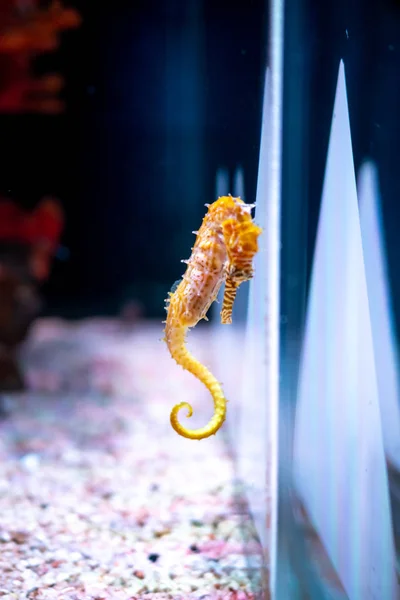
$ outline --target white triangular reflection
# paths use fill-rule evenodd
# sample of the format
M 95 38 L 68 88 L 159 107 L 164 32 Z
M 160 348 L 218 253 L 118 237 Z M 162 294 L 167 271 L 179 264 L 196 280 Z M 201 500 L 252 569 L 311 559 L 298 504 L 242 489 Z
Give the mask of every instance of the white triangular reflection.
M 384 233 L 381 211 L 379 187 L 377 170 L 373 162 L 366 162 L 360 169 L 358 181 L 358 193 L 360 204 L 360 213 L 364 258 L 365 262 L 374 346 L 380 402 L 384 443 L 387 457 L 396 468 L 400 471 L 400 422 L 398 369 L 399 365 L 397 345 L 391 302 L 385 250 Z
M 391 524 L 387 475 L 382 437 L 376 372 L 353 160 L 344 68 L 341 62 L 338 79 L 314 259 L 299 383 L 294 452 L 295 479 L 298 491 L 348 595 L 351 600 L 394 599 L 396 593 L 394 548 Z

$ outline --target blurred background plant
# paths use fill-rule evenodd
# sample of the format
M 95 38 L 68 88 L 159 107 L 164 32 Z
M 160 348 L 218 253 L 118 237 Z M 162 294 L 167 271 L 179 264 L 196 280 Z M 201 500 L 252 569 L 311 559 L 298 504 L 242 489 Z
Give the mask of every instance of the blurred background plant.
M 56 50 L 60 43 L 60 34 L 63 30 L 79 27 L 81 20 L 76 10 L 69 8 L 64 8 L 58 0 L 54 0 L 48 7 L 41 7 L 37 0 L 0 0 L 0 111 L 10 113 L 37 112 L 51 114 L 63 112 L 64 103 L 59 99 L 58 94 L 64 84 L 63 78 L 57 73 L 49 73 L 42 76 L 35 76 L 32 70 L 32 63 L 38 55 Z
M 55 198 L 48 196 L 42 198 L 34 210 L 25 210 L 20 204 L 18 198 L 0 197 L 0 389 L 12 390 L 23 388 L 23 378 L 19 370 L 16 356 L 19 344 L 24 340 L 34 319 L 40 312 L 42 305 L 39 286 L 49 278 L 52 261 L 57 252 L 64 223 L 64 213 L 60 202 Z M 53 72 L 37 75 L 34 68 L 34 61 L 39 55 L 57 50 L 61 40 L 60 35 L 63 30 L 79 27 L 81 21 L 78 11 L 65 7 L 56 0 L 47 6 L 41 6 L 37 0 L 0 0 L 0 113 L 13 114 L 39 113 L 49 115 L 63 113 L 65 106 L 59 95 L 64 85 L 64 79 L 59 73 Z

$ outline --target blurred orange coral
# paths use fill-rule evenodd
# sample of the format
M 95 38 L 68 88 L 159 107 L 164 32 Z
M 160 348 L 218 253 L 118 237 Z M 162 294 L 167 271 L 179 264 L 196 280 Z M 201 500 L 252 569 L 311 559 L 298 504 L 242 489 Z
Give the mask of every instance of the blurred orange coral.
M 29 0 L 25 2 L 18 0 L 0 0 L 0 112 L 7 113 L 37 112 L 44 113 L 57 113 L 62 112 L 64 106 L 57 96 L 64 83 L 62 77 L 56 73 L 50 74 L 40 78 L 35 78 L 31 72 L 31 61 L 41 53 L 57 50 L 59 44 L 60 33 L 64 30 L 79 27 L 81 23 L 81 19 L 77 11 L 71 8 L 65 8 L 58 0 L 54 0 L 47 8 L 39 8 L 37 0 Z

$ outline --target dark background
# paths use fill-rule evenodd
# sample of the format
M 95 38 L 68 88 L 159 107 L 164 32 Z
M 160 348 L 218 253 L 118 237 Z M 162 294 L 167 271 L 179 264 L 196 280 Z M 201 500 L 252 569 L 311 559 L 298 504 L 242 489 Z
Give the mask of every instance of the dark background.
M 171 285 L 183 272 L 179 259 L 188 257 L 193 240 L 191 231 L 198 228 L 205 209 L 203 204 L 215 200 L 215 171 L 222 165 L 233 171 L 239 164 L 244 167 L 246 200 L 253 201 L 256 188 L 263 78 L 267 55 L 268 3 L 263 0 L 117 0 L 103 3 L 79 0 L 70 3 L 80 11 L 84 23 L 78 31 L 64 33 L 60 52 L 38 58 L 36 70 L 56 69 L 65 75 L 67 111 L 63 116 L 0 116 L 0 192 L 33 207 L 45 193 L 60 197 L 68 220 L 62 243 L 70 250 L 69 259 L 55 262 L 52 276 L 44 289 L 48 313 L 74 317 L 117 312 L 124 301 L 135 297 L 144 304 L 147 317 L 163 316 L 163 299 Z M 298 240 L 298 277 L 307 277 L 315 234 L 339 60 L 345 60 L 356 169 L 364 158 L 371 155 L 379 165 L 393 297 L 400 299 L 398 224 L 400 185 L 400 9 L 397 1 L 286 1 L 283 177 L 284 225 L 292 218 L 303 225 Z M 283 242 L 292 229 L 283 230 Z

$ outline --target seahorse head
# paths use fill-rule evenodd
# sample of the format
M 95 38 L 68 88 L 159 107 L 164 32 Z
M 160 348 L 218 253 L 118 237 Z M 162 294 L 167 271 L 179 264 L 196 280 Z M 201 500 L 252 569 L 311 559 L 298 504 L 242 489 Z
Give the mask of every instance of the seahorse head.
M 252 265 L 253 259 L 258 250 L 258 236 L 262 233 L 262 229 L 254 224 L 249 213 L 247 218 L 240 221 L 233 219 L 228 219 L 222 223 L 222 230 L 227 250 L 228 260 L 228 267 L 227 269 L 229 277 L 240 282 L 251 278 L 253 274 L 253 269 Z

